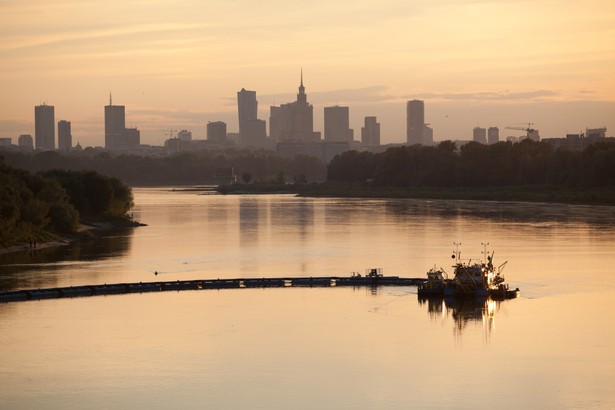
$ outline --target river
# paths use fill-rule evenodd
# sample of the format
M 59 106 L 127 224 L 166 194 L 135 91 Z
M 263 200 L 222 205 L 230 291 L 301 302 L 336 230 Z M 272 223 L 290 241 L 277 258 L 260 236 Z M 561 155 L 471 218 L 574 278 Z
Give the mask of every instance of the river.
M 298 198 L 288 195 L 219 196 L 168 188 L 136 188 L 134 217 L 148 226 L 110 232 L 100 239 L 30 253 L 3 255 L 0 259 L 0 290 L 124 282 L 192 279 L 344 275 L 374 267 L 382 268 L 385 274 L 419 278 L 435 265 L 451 273 L 452 256 L 458 245 L 464 259 L 480 260 L 485 248 L 497 265 L 503 264 L 507 283 L 522 290 L 519 298 L 507 301 L 418 301 L 415 287 L 237 289 L 170 292 L 7 303 L 0 304 L 0 409 L 276 409 L 539 408 L 611 408 L 615 407 L 615 322 L 609 313 L 615 294 L 615 208 L 609 207 L 499 202 Z

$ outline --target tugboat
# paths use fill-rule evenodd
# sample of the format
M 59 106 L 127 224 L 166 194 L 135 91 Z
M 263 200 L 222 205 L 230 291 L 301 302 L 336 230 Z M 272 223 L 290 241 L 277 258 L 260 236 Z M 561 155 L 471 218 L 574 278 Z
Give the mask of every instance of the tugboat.
M 484 248 L 483 253 L 487 261 L 475 262 L 471 260 L 465 262 L 461 260 L 460 244 L 454 243 L 458 247 L 452 256 L 455 261 L 453 278 L 449 279 L 443 269 L 432 268 L 427 274 L 427 280 L 418 286 L 418 296 L 433 296 L 437 295 L 450 296 L 489 296 L 493 299 L 508 299 L 518 297 L 519 289 L 510 290 L 504 279 L 502 272 L 507 262 L 505 262 L 496 268 L 493 263 L 494 252 L 490 256 L 486 249 L 487 243 L 483 243 Z

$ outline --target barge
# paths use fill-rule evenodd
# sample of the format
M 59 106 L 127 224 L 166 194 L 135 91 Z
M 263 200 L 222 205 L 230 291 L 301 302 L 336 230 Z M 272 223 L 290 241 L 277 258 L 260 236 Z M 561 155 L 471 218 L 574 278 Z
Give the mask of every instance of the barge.
M 496 267 L 493 263 L 494 252 L 490 256 L 487 252 L 485 243 L 483 253 L 487 261 L 473 262 L 471 259 L 467 261 L 461 259 L 461 253 L 457 244 L 457 248 L 451 257 L 456 260 L 453 269 L 453 277 L 449 278 L 444 269 L 434 267 L 427 272 L 427 279 L 418 286 L 417 292 L 420 297 L 439 296 L 479 296 L 502 300 L 518 297 L 520 293 L 519 289 L 510 289 L 502 274 L 507 261 Z

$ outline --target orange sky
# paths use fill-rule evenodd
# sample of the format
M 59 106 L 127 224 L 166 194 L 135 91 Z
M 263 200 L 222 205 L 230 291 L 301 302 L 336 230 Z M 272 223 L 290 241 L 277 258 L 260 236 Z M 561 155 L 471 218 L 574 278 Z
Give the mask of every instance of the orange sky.
M 348 105 L 357 140 L 364 115 L 377 115 L 381 123 L 383 143 L 405 141 L 405 100 L 418 98 L 426 101 L 426 120 L 433 125 L 436 139 L 470 139 L 473 126 L 507 126 L 533 122 L 543 137 L 563 136 L 589 127 L 608 126 L 610 135 L 615 135 L 615 7 L 614 1 L 431 0 L 327 1 L 315 0 L 305 4 L 278 0 L 163 1 L 159 0 L 123 1 L 59 1 L 5 0 L 0 3 L 0 90 L 0 137 L 12 137 L 15 144 L 19 133 L 33 133 L 34 106 L 44 101 L 55 106 L 56 118 L 72 121 L 73 142 L 80 141 L 82 145 L 103 145 L 103 107 L 112 91 L 115 104 L 126 106 L 127 125 L 142 129 L 142 143 L 162 144 L 169 129 L 191 129 L 195 138 L 205 138 L 206 121 L 227 120 L 230 133 L 237 130 L 235 93 L 243 87 L 257 91 L 260 118 L 268 120 L 269 106 L 294 100 L 302 66 L 308 99 L 314 106 L 315 128 L 322 131 L 323 107 L 331 105 Z M 501 136 L 520 134 L 503 130 Z

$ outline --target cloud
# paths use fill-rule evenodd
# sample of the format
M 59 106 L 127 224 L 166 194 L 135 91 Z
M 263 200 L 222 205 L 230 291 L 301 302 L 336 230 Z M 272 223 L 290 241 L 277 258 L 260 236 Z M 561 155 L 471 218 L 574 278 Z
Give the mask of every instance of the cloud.
M 412 99 L 418 98 L 428 100 L 470 101 L 479 101 L 483 102 L 490 101 L 532 101 L 548 99 L 560 96 L 560 93 L 552 90 L 535 90 L 537 91 L 517 92 L 502 91 L 492 92 L 455 93 L 429 93 L 417 94 L 405 96 L 405 98 Z

